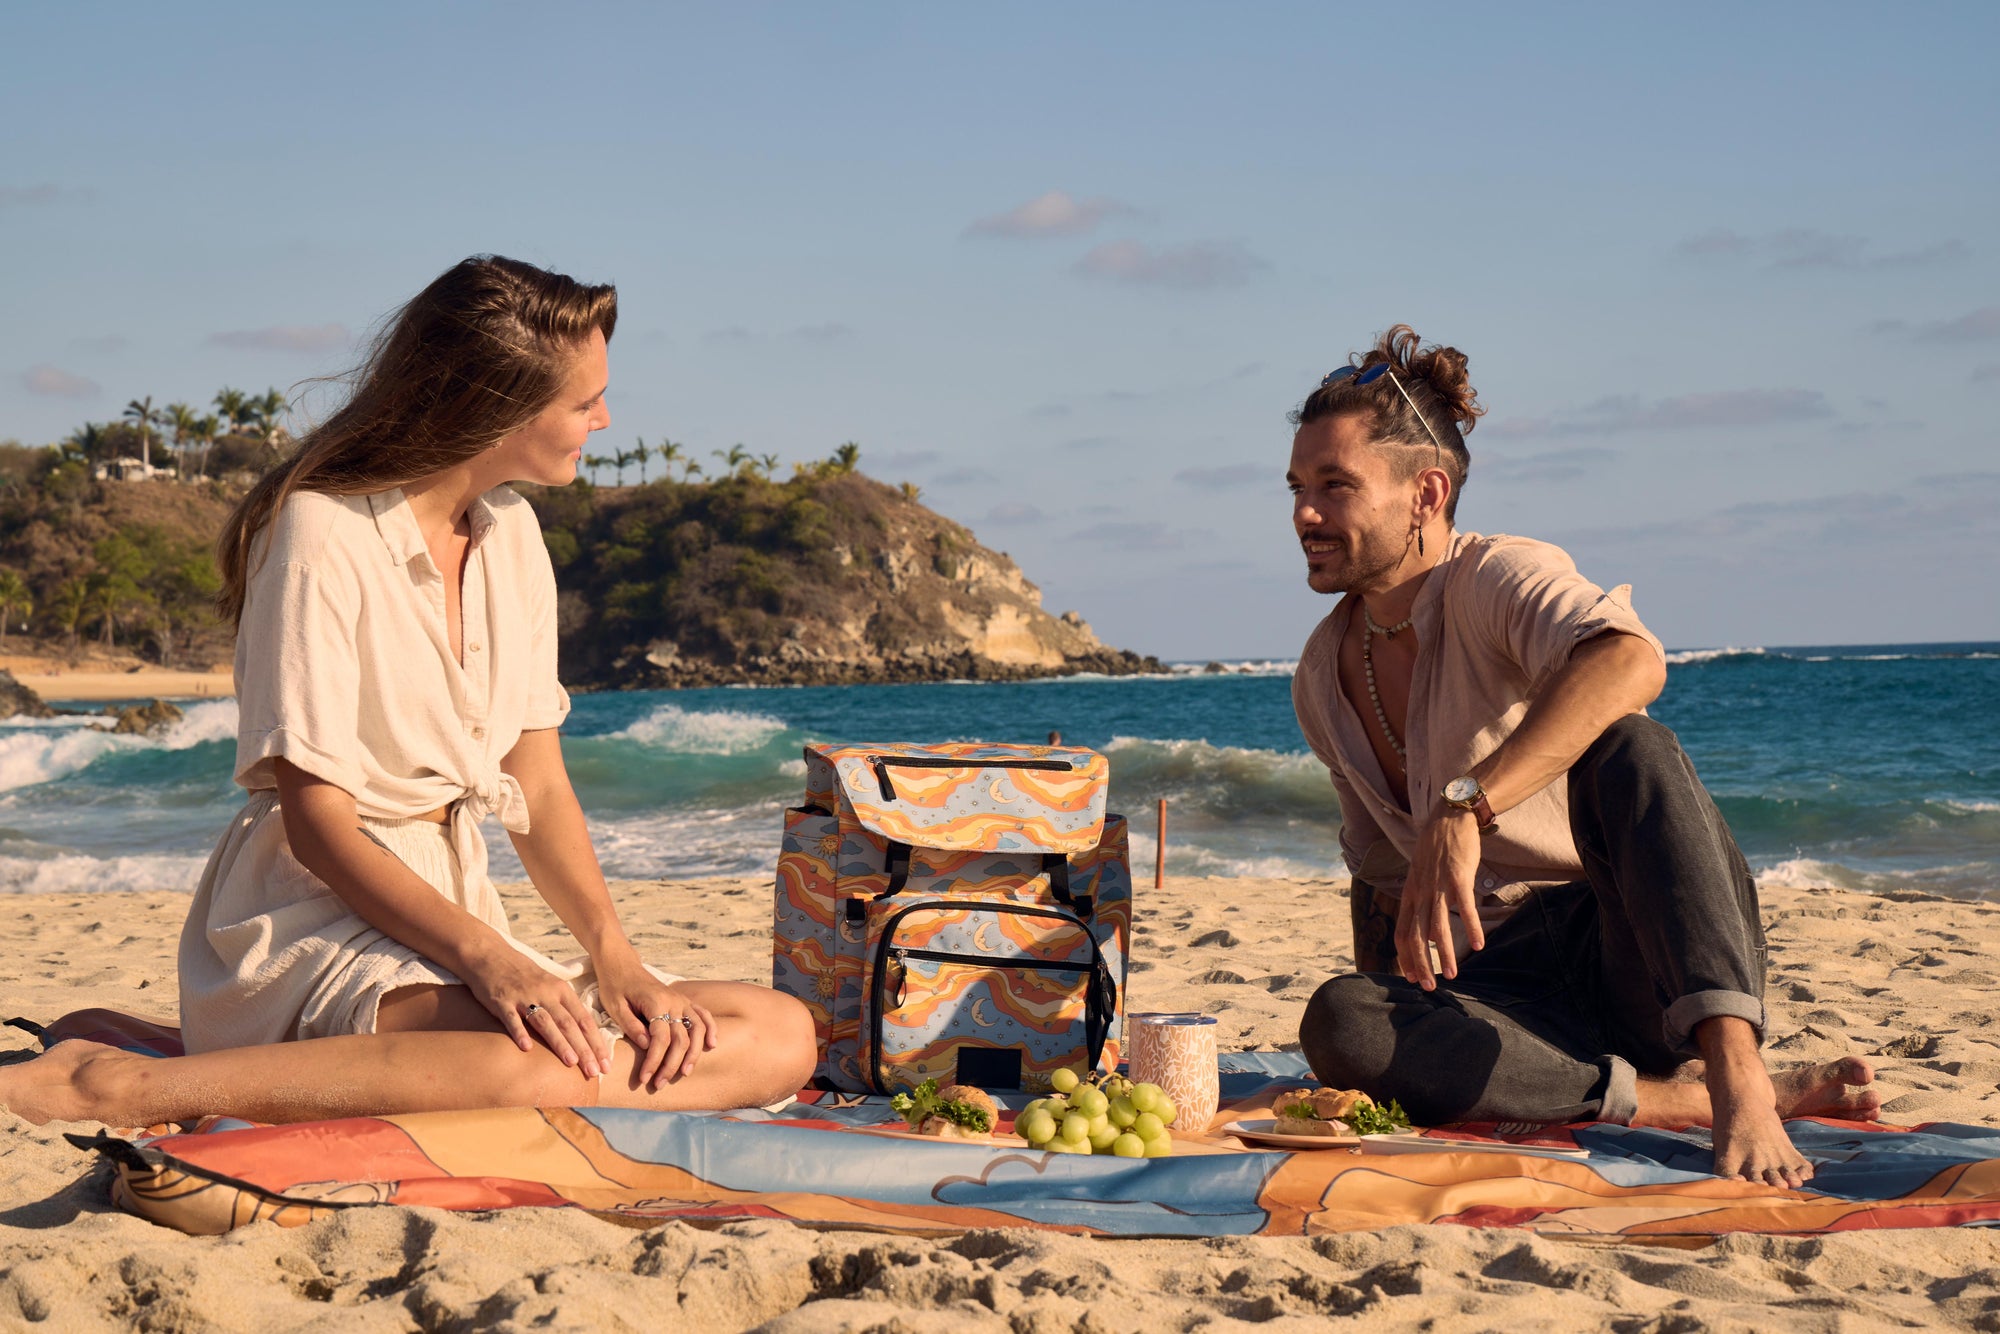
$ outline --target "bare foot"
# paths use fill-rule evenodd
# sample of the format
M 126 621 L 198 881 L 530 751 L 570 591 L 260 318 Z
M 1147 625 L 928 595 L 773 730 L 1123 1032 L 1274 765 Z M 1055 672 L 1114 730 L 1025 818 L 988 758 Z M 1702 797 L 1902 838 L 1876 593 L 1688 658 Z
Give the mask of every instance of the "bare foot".
M 1773 1074 L 1772 1080 L 1780 1117 L 1815 1116 L 1854 1121 L 1872 1121 L 1880 1118 L 1881 1095 L 1872 1088 L 1873 1070 L 1865 1060 L 1851 1057 L 1820 1064 L 1796 1067 Z
M 1792 1144 L 1777 1109 L 1777 1094 L 1770 1076 L 1754 1047 L 1746 1054 L 1707 1061 L 1705 1076 L 1712 1107 L 1712 1135 L 1715 1175 L 1778 1187 L 1796 1188 L 1813 1175 L 1813 1167 Z
M 52 1121 L 99 1121 L 115 1110 L 106 1106 L 106 1077 L 126 1063 L 148 1059 L 106 1045 L 80 1040 L 63 1041 L 36 1059 L 0 1068 L 0 1106 L 38 1126 Z

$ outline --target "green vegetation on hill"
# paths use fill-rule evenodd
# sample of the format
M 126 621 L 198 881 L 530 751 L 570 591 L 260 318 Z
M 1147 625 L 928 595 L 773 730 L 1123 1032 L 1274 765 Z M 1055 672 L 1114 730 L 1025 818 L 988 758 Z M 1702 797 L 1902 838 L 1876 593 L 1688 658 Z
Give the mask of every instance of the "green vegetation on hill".
M 210 548 L 239 490 L 219 480 L 185 485 L 107 482 L 95 479 L 85 458 L 61 445 L 40 449 L 0 444 L 0 619 L 10 631 L 28 630 L 72 657 L 80 653 L 87 633 L 98 651 L 125 651 L 170 666 L 227 661 L 231 632 L 217 622 L 212 606 L 219 579 Z
M 564 678 L 585 686 L 640 688 L 744 682 L 828 683 L 1044 676 L 1079 671 L 1118 673 L 1160 669 L 1158 662 L 1104 647 L 1074 613 L 1057 619 L 1040 608 L 1040 594 L 1006 555 L 983 548 L 966 528 L 923 507 L 914 486 L 890 487 L 858 473 L 859 449 L 850 443 L 826 460 L 797 466 L 788 480 L 773 477 L 776 460 L 737 449 L 718 454 L 726 471 L 708 481 L 664 480 L 607 490 L 582 480 L 565 489 L 530 491 L 558 575 Z
M 851 443 L 779 480 L 775 456 L 718 450 L 712 477 L 674 442 L 585 462 L 623 469 L 658 459 L 666 476 L 634 486 L 601 487 L 585 477 L 562 489 L 527 488 L 557 570 L 564 678 L 582 688 L 659 688 L 726 683 L 823 683 L 1014 678 L 1088 671 L 1112 673 L 1158 670 L 1158 662 L 1104 647 L 1074 612 L 1052 617 L 1011 558 L 982 547 L 966 528 L 923 507 L 916 486 L 887 486 L 857 472 L 860 449 Z M 109 480 L 101 465 L 143 441 L 142 410 L 131 421 L 84 428 L 60 444 L 39 448 L 0 444 L 0 649 L 25 626 L 47 653 L 132 655 L 171 666 L 227 662 L 233 631 L 215 617 L 213 539 L 253 474 L 246 468 L 195 481 L 199 461 L 182 450 L 183 479 Z M 266 465 L 283 439 L 231 435 Z

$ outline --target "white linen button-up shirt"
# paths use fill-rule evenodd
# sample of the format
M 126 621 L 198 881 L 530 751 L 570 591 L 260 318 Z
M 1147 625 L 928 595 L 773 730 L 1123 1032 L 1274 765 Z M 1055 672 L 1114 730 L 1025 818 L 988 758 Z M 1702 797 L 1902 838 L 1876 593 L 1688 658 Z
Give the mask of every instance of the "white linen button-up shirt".
M 554 574 L 531 506 L 506 487 L 475 500 L 461 587 L 463 663 L 450 650 L 443 577 L 400 490 L 355 497 L 303 491 L 289 497 L 255 542 L 236 648 L 239 724 L 235 778 L 252 796 L 215 848 L 194 898 L 179 952 L 182 1024 L 189 1051 L 373 1030 L 380 996 L 401 986 L 457 982 L 450 973 L 367 925 L 291 854 L 275 792 L 274 760 L 281 758 L 353 795 L 358 810 L 432 886 L 512 941 L 504 908 L 490 880 L 480 822 L 490 812 L 513 832 L 529 832 L 528 812 L 520 787 L 499 765 L 525 731 L 560 726 L 570 703 L 557 678 Z M 449 856 L 424 853 L 421 824 L 396 824 L 449 805 Z M 560 965 L 515 942 L 552 971 L 588 987 L 588 960 Z

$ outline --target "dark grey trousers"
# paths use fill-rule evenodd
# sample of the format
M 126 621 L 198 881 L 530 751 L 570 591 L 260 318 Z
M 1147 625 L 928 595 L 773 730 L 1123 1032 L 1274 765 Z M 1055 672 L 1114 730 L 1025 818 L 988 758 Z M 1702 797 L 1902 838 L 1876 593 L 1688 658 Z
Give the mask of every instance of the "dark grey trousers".
M 1707 1018 L 1736 1015 L 1763 1032 L 1765 947 L 1754 880 L 1737 845 L 1671 730 L 1635 714 L 1614 723 L 1568 772 L 1569 818 L 1587 879 L 1537 890 L 1489 937 L 1485 948 L 1460 960 L 1459 976 L 1428 993 L 1390 972 L 1364 972 L 1332 978 L 1310 1000 L 1300 1030 L 1302 1048 L 1321 1082 L 1399 1101 L 1419 1125 L 1481 1120 L 1547 1122 L 1593 1119 L 1629 1123 L 1635 1113 L 1637 1074 L 1665 1075 L 1694 1054 L 1692 1029 Z M 1381 952 L 1379 925 L 1363 939 L 1365 898 L 1356 897 L 1357 957 L 1364 968 Z

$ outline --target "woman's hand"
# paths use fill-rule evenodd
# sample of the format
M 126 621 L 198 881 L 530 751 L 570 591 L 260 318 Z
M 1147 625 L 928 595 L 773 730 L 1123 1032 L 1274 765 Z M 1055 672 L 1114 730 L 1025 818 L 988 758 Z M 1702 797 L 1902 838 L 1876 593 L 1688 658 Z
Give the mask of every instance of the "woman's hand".
M 610 1052 L 595 1018 L 572 986 L 511 947 L 502 947 L 485 959 L 464 980 L 474 995 L 503 1025 L 522 1050 L 529 1051 L 538 1039 L 568 1065 L 578 1065 L 585 1076 L 594 1079 L 609 1068 Z
M 1474 887 L 1481 851 L 1476 818 L 1469 812 L 1444 806 L 1421 831 L 1401 898 L 1396 934 L 1399 970 L 1406 979 L 1428 991 L 1436 986 L 1430 952 L 1431 943 L 1437 945 L 1443 976 L 1456 978 L 1458 967 L 1449 914 L 1456 909 L 1466 926 L 1469 950 L 1483 949 L 1484 940 Z
M 639 1086 L 651 1092 L 694 1071 L 702 1053 L 714 1049 L 718 1041 L 713 1017 L 679 986 L 663 983 L 644 966 L 629 946 L 594 959 L 601 1003 L 642 1056 L 636 1073 Z

